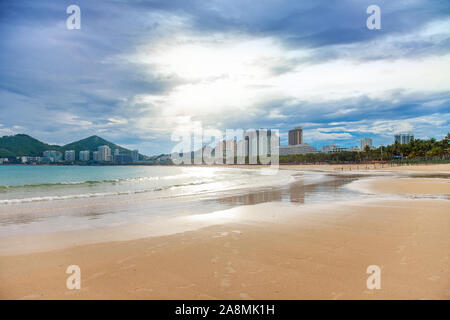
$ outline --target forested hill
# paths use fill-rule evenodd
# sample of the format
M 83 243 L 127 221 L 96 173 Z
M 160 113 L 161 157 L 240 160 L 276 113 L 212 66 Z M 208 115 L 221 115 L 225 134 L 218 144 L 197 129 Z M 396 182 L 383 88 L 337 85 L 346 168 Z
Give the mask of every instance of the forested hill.
M 75 150 L 78 157 L 79 151 L 89 150 L 90 152 L 97 151 L 99 146 L 106 145 L 111 148 L 113 153 L 115 149 L 119 149 L 121 153 L 127 154 L 131 153 L 131 150 L 121 147 L 98 136 L 92 136 L 85 139 L 70 143 L 64 146 L 52 145 L 47 144 L 25 134 L 19 134 L 12 136 L 6 136 L 0 137 L 0 158 L 24 156 L 42 156 L 43 152 L 47 150 L 54 150 L 62 152 L 69 150 Z

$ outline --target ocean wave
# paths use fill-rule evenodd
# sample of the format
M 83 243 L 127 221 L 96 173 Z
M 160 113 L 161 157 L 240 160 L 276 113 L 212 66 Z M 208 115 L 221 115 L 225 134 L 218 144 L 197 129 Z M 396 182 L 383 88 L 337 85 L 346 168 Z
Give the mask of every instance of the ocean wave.
M 148 176 L 117 179 L 77 181 L 55 182 L 48 182 L 40 184 L 26 184 L 14 186 L 0 186 L 0 193 L 3 193 L 0 199 L 0 205 L 44 201 L 64 200 L 82 198 L 103 197 L 154 192 L 158 192 L 181 188 L 187 188 L 187 190 L 182 190 L 182 195 L 197 193 L 213 192 L 244 188 L 249 186 L 258 187 L 290 183 L 296 181 L 291 172 L 278 172 L 282 175 L 276 175 L 272 177 L 256 175 L 250 177 L 241 175 L 229 174 L 227 170 L 226 174 L 215 173 L 204 175 L 195 170 L 192 172 L 185 172 L 164 176 Z M 167 193 L 167 197 L 178 196 L 178 191 Z M 165 193 L 156 195 L 158 197 L 165 197 Z M 154 183 L 146 183 L 154 180 L 161 180 Z M 199 188 L 188 189 L 194 186 L 202 186 Z M 95 185 L 98 187 L 92 188 L 89 187 Z
M 12 190 L 24 188 L 35 188 L 50 187 L 73 186 L 93 185 L 104 184 L 113 184 L 127 182 L 133 183 L 134 182 L 144 182 L 158 180 L 168 180 L 187 177 L 191 175 L 182 174 L 177 175 L 167 176 L 160 177 L 158 176 L 143 177 L 125 178 L 98 180 L 75 181 L 59 182 L 54 182 L 35 184 L 11 185 L 0 185 L 0 192 L 7 192 L 8 190 Z
M 173 189 L 198 185 L 206 184 L 210 181 L 199 181 L 201 182 L 196 182 L 177 184 L 159 187 L 150 188 L 146 189 L 140 189 L 124 191 L 106 192 L 90 193 L 67 195 L 57 195 L 37 197 L 24 198 L 12 199 L 6 199 L 0 200 L 0 205 L 25 203 L 45 201 L 65 200 L 87 198 L 114 196 L 137 194 L 151 192 L 155 192 Z
M 63 182 L 48 183 L 34 184 L 14 185 L 4 186 L 0 186 L 0 190 L 3 191 L 13 190 L 23 188 L 33 188 L 48 187 L 69 186 L 74 185 L 72 186 L 85 185 L 91 185 L 105 183 L 115 183 L 120 181 L 119 179 L 116 179 L 112 180 L 90 181 L 85 181 Z

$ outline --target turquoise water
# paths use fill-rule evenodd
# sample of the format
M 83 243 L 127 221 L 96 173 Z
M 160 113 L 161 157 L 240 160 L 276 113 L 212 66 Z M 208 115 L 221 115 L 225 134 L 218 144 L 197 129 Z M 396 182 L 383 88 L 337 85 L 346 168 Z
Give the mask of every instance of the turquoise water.
M 0 186 L 19 186 L 49 184 L 57 184 L 91 182 L 99 182 L 128 179 L 151 176 L 154 177 L 159 177 L 173 174 L 182 170 L 175 167 L 151 167 L 151 170 L 148 167 L 116 166 L 40 166 L 4 165 L 6 166 L 0 166 Z
M 225 191 L 238 188 L 257 187 L 268 185 L 287 183 L 292 178 L 287 172 L 275 175 L 267 175 L 260 170 L 251 170 L 241 169 L 163 166 L 18 166 L 0 166 L 0 205 L 29 202 L 63 200 L 79 198 L 105 197 L 143 193 L 149 198 L 173 197 L 183 195 Z

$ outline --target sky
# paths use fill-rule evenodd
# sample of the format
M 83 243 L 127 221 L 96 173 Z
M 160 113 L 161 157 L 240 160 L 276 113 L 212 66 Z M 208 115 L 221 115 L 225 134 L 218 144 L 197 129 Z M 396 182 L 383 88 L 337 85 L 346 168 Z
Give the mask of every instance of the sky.
M 371 137 L 374 145 L 391 144 L 395 133 L 413 132 L 416 138 L 443 138 L 450 130 L 450 2 L 417 0 L 317 0 L 313 1 L 195 0 L 120 0 L 98 1 L 86 0 L 22 1 L 0 1 L 0 136 L 25 133 L 48 143 L 64 144 L 95 135 L 148 155 L 167 153 L 178 143 L 171 138 L 174 133 L 187 128 L 210 130 L 264 128 L 280 130 L 282 145 L 287 144 L 287 131 L 300 124 L 304 130 L 304 142 L 318 148 L 331 143 L 346 147 L 359 146 L 360 137 Z M 77 4 L 81 11 L 81 30 L 68 30 L 66 7 Z M 379 5 L 381 13 L 381 29 L 369 30 L 366 25 L 368 6 Z

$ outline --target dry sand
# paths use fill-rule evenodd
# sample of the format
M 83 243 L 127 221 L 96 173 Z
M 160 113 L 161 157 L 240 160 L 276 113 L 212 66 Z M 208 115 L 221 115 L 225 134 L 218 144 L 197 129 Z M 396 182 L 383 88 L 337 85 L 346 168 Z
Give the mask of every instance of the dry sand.
M 385 163 L 374 163 L 372 164 L 338 164 L 306 165 L 294 165 L 284 164 L 280 165 L 280 168 L 288 169 L 307 170 L 339 171 L 349 171 L 368 170 L 391 171 L 407 171 L 429 173 L 431 172 L 436 173 L 442 172 L 446 173 L 450 173 L 450 164 L 431 164 L 409 165 L 401 165 Z M 248 166 L 241 166 L 244 167 L 258 167 L 256 166 Z
M 374 192 L 380 193 L 403 194 L 427 194 L 446 195 L 450 195 L 450 179 L 444 179 L 432 178 L 434 179 L 424 178 L 378 178 L 371 180 L 368 184 L 368 189 Z
M 243 206 L 233 209 L 235 218 L 223 223 L 214 213 L 197 219 L 209 219 L 213 225 L 177 234 L 133 240 L 81 245 L 50 251 L 0 257 L 0 298 L 7 299 L 262 299 L 450 299 L 450 275 L 449 271 L 450 241 L 450 206 L 448 200 L 410 200 L 355 202 L 325 205 L 297 205 L 278 203 L 266 203 L 253 206 Z M 80 265 L 82 274 L 82 290 L 66 290 L 66 268 L 70 265 Z M 368 265 L 378 265 L 381 270 L 381 290 L 367 290 L 366 285 Z M 395 188 L 409 188 L 412 183 L 399 179 Z M 427 181 L 427 189 L 440 188 Z M 53 240 L 58 241 L 59 234 Z

